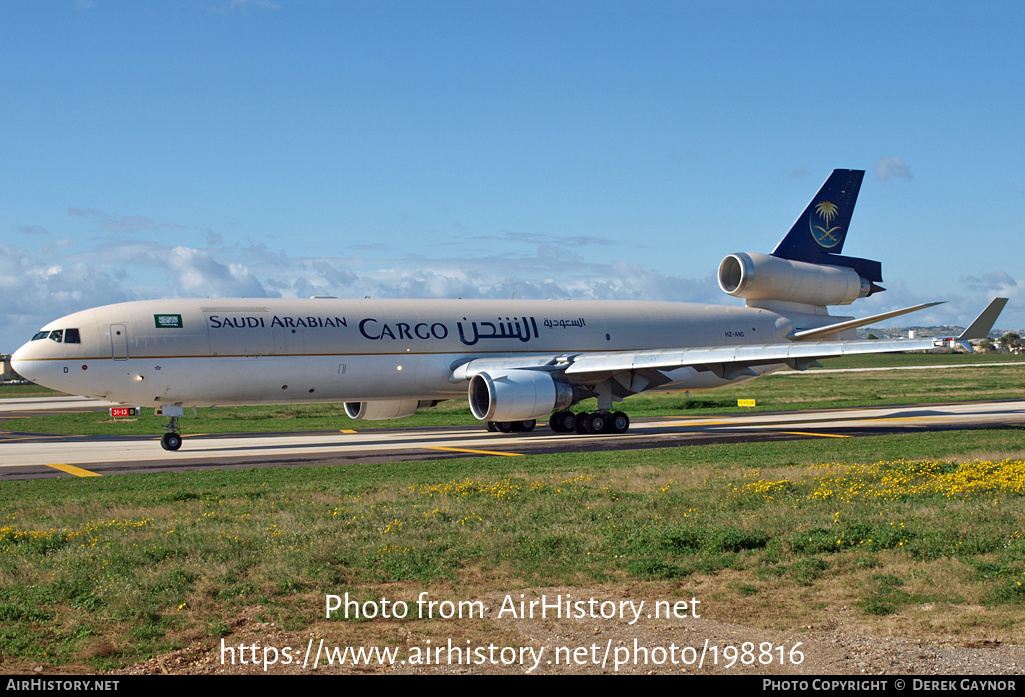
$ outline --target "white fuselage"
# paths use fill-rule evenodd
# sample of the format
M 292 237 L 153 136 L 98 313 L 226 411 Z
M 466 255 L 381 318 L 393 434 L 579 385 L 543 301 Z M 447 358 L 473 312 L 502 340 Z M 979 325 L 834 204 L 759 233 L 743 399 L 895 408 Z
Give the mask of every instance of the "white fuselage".
M 446 399 L 466 396 L 466 381 L 452 374 L 458 366 L 474 359 L 571 356 L 589 353 L 698 346 L 736 346 L 785 342 L 796 320 L 766 309 L 655 302 L 437 300 L 357 300 L 317 298 L 313 299 L 203 299 L 142 301 L 106 306 L 71 314 L 48 324 L 40 333 L 62 330 L 60 343 L 47 336 L 26 343 L 11 358 L 16 371 L 37 383 L 67 392 L 142 406 L 195 406 L 414 399 Z M 711 373 L 682 367 L 667 374 L 672 381 L 658 389 L 697 389 L 721 386 L 730 382 Z M 828 315 L 801 315 L 801 326 L 821 326 L 837 319 Z M 758 375 L 782 367 L 759 366 Z

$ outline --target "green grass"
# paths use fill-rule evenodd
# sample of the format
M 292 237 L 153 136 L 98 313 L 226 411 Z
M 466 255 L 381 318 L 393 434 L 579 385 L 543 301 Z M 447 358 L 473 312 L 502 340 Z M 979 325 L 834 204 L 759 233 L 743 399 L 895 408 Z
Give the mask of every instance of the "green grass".
M 1025 430 L 1008 428 L 863 438 L 704 446 L 674 449 L 324 467 L 173 473 L 8 482 L 0 490 L 0 655 L 8 672 L 40 664 L 78 670 L 103 670 L 227 633 L 253 608 L 286 631 L 300 631 L 320 621 L 323 594 L 351 592 L 359 597 L 413 600 L 421 589 L 450 599 L 479 597 L 491 591 L 553 586 L 615 589 L 628 585 L 633 596 L 689 598 L 695 586 L 712 619 L 794 629 L 851 606 L 868 625 L 896 615 L 908 618 L 923 636 L 942 621 L 942 632 L 978 632 L 1005 642 L 1020 636 L 1025 574 L 1025 474 L 1021 464 L 986 469 L 958 463 L 955 458 L 976 455 L 988 459 L 1025 453 Z M 394 630 L 370 621 L 360 628 L 364 642 L 393 641 Z
M 884 354 L 867 354 L 822 360 L 824 369 L 868 368 L 875 367 L 923 366 L 934 365 L 981 365 L 1010 362 L 1017 363 L 1025 363 L 1025 355 L 993 353 L 946 353 L 927 354 L 923 353 L 888 353 Z
M 730 608 L 723 620 L 794 630 L 848 607 L 870 628 L 897 616 L 920 636 L 978 635 L 1009 641 L 1020 639 L 1025 582 L 1025 512 L 1014 466 L 974 469 L 958 462 L 968 455 L 990 460 L 1025 454 L 1025 433 L 1020 427 L 851 439 L 703 446 L 677 449 L 305 468 L 207 472 L 9 482 L 0 491 L 0 658 L 9 672 L 41 664 L 69 670 L 107 670 L 195 642 L 225 635 L 253 608 L 287 631 L 309 629 L 325 592 L 412 599 L 424 588 L 446 598 L 472 598 L 496 589 L 559 586 L 614 589 L 628 585 L 634 593 L 673 597 L 697 585 L 709 607 Z M 645 395 L 629 399 L 624 407 L 633 417 L 736 412 L 737 398 L 756 398 L 758 411 L 1020 397 L 1025 384 L 1021 366 L 982 368 L 768 377 L 713 392 Z M 352 422 L 337 404 L 200 410 L 201 419 L 183 419 L 186 433 L 405 427 L 477 422 L 461 400 L 395 422 Z M 105 413 L 82 413 L 6 422 L 10 430 L 57 432 L 159 434 L 165 419 L 145 415 L 137 422 L 111 423 Z M 1009 356 L 896 356 L 848 358 L 845 367 L 1014 360 Z M 370 621 L 361 627 L 360 641 L 392 641 L 389 631 Z
M 6 384 L 0 384 L 0 397 L 4 398 L 17 397 L 56 396 L 61 396 L 64 394 L 39 385 L 31 384 L 20 385 Z

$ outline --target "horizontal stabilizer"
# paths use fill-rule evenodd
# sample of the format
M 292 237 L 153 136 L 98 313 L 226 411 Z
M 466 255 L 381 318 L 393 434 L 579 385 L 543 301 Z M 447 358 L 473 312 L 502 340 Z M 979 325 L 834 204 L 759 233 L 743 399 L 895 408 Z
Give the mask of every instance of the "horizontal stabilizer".
M 914 306 L 884 313 L 860 319 L 851 320 L 812 329 L 804 330 L 795 333 L 788 338 L 794 341 L 805 341 L 818 339 L 850 329 L 866 326 L 887 319 L 941 304 L 946 301 L 939 301 Z
M 1008 300 L 1007 298 L 995 298 L 987 307 L 958 338 L 959 340 L 982 339 L 986 338 L 993 327 L 996 320 L 1002 311 Z

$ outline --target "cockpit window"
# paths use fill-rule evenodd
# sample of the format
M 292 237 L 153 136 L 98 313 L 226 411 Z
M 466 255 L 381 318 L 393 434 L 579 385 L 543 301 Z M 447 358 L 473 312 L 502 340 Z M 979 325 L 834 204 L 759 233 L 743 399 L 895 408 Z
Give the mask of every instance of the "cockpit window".
M 37 332 L 30 341 L 34 341 L 49 338 L 58 343 L 81 343 L 79 328 L 67 328 L 67 329 Z

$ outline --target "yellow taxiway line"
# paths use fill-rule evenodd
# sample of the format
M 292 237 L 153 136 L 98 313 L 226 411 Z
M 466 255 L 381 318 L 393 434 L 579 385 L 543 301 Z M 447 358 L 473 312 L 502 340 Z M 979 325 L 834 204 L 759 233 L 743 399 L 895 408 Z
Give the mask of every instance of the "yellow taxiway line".
M 734 421 L 727 421 L 690 421 L 659 424 L 660 426 L 675 427 L 703 426 L 716 425 L 721 425 L 734 424 Z
M 472 453 L 476 454 L 502 456 L 522 456 L 522 453 L 515 453 L 492 451 L 460 448 L 436 446 L 430 446 L 425 449 Z
M 80 477 L 96 477 L 101 476 L 100 474 L 67 464 L 48 464 L 49 467 Z
M 794 435 L 800 435 L 830 438 L 850 438 L 853 436 L 838 434 L 831 434 L 811 432 L 787 431 L 780 431 L 780 433 Z

